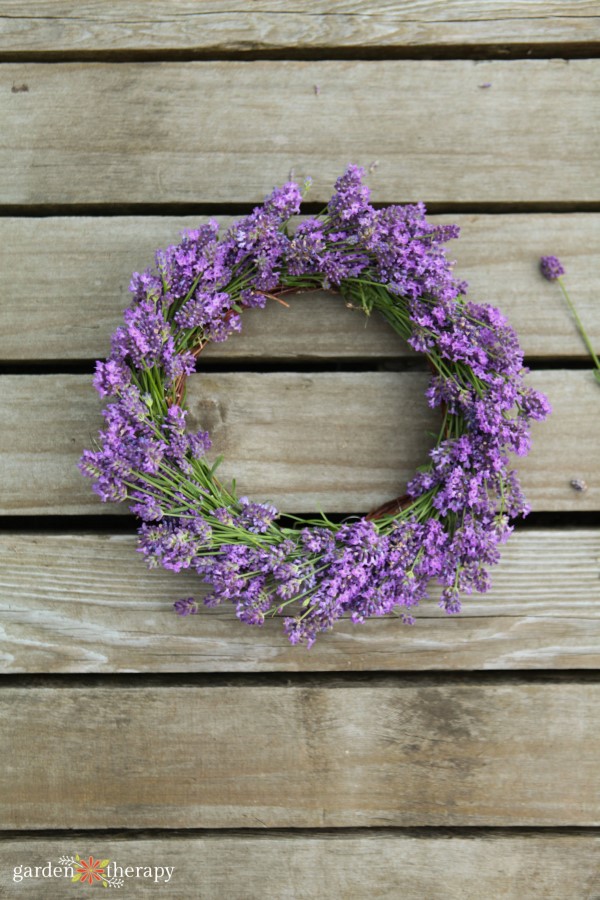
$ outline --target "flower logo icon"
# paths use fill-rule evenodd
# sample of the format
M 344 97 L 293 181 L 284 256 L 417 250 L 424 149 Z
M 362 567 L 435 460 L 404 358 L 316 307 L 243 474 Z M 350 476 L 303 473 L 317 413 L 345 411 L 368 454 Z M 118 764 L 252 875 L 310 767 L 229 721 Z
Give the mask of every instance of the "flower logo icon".
M 67 854 L 59 858 L 60 865 L 70 867 L 74 873 L 71 877 L 71 882 L 92 885 L 100 882 L 103 887 L 121 888 L 124 882 L 122 877 L 118 877 L 110 872 L 110 859 L 99 860 L 90 855 L 88 860 L 81 858 L 79 854 Z
M 105 867 L 110 863 L 108 859 L 102 861 L 94 859 L 91 855 L 87 861 L 75 856 L 79 866 L 75 870 L 75 874 L 71 880 L 75 882 L 81 881 L 81 883 L 87 882 L 91 885 L 96 881 L 100 881 L 105 882 Z

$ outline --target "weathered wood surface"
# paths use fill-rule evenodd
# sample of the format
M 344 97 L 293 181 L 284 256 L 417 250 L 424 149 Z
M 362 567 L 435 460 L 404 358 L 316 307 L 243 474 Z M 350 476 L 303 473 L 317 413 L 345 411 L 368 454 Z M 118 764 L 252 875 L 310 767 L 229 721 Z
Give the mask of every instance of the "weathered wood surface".
M 193 376 L 188 381 L 189 428 L 208 428 L 213 438 L 212 455 L 226 454 L 219 476 L 226 481 L 235 476 L 240 493 L 272 501 L 286 512 L 362 512 L 401 493 L 418 465 L 425 463 L 439 426 L 438 412 L 428 408 L 423 395 L 429 376 L 419 372 L 267 373 L 204 373 Z M 4 376 L 0 407 L 0 461 L 3 471 L 0 510 L 3 514 L 98 514 L 123 510 L 112 504 L 101 504 L 75 466 L 84 447 L 90 447 L 102 423 L 101 404 L 87 376 L 50 375 L 46 376 Z M 547 393 L 553 406 L 553 415 L 544 423 L 533 423 L 533 450 L 517 467 L 534 510 L 594 510 L 600 508 L 600 418 L 597 414 L 598 388 L 591 371 L 535 371 L 529 376 L 531 385 Z M 570 484 L 573 479 L 584 480 L 588 489 L 578 493 Z
M 374 200 L 384 202 L 420 199 L 444 203 L 574 204 L 600 201 L 600 132 L 596 126 L 600 113 L 600 59 L 476 62 L 463 60 L 290 62 L 286 61 L 132 64 L 5 64 L 1 71 L 0 205 L 214 203 L 260 201 L 274 183 L 282 183 L 293 169 L 297 176 L 314 175 L 313 201 L 325 201 L 331 194 L 331 185 L 347 161 L 379 165 L 372 178 Z
M 108 355 L 111 334 L 121 321 L 122 311 L 130 299 L 127 289 L 132 272 L 152 265 L 155 249 L 176 242 L 182 229 L 196 227 L 201 218 L 150 217 L 12 218 L 0 219 L 0 360 L 86 359 Z M 600 256 L 600 214 L 485 215 L 432 216 L 434 222 L 458 222 L 462 237 L 448 245 L 448 255 L 456 260 L 456 276 L 468 281 L 472 299 L 500 306 L 517 331 L 527 356 L 586 356 L 586 351 L 558 290 L 543 279 L 538 271 L 539 256 L 555 252 L 567 267 L 568 285 L 589 335 L 600 353 L 600 305 L 598 301 L 598 260 Z M 273 302 L 266 310 L 245 312 L 243 334 L 207 348 L 202 359 L 317 359 L 327 357 L 399 357 L 414 353 L 376 316 L 365 322 L 363 315 L 346 312 L 339 299 L 325 292 L 288 296 L 289 310 Z M 233 220 L 221 217 L 223 229 Z
M 579 529 L 562 531 L 518 531 L 503 549 L 501 562 L 493 571 L 493 589 L 487 594 L 466 598 L 462 616 L 450 618 L 435 606 L 436 591 L 417 614 L 417 625 L 409 629 L 396 619 L 374 619 L 359 627 L 347 622 L 339 623 L 333 632 L 321 636 L 309 653 L 289 645 L 277 616 L 258 629 L 240 625 L 231 606 L 202 610 L 199 616 L 183 620 L 173 614 L 171 604 L 180 597 L 193 595 L 200 599 L 208 590 L 196 575 L 148 571 L 135 548 L 135 538 L 123 535 L 63 534 L 0 534 L 0 671 L 7 673 L 80 672 L 201 672 L 424 670 L 529 669 L 592 669 L 600 665 L 600 606 L 598 602 L 598 580 L 600 576 L 600 531 Z
M 562 680 L 538 683 L 514 681 L 478 683 L 388 678 L 360 683 L 344 681 L 280 686 L 268 685 L 109 687 L 14 687 L 0 693 L 0 713 L 11 726 L 0 731 L 0 814 L 4 829 L 152 827 L 156 828 L 418 826 L 599 826 L 600 683 Z
M 177 0 L 166 5 L 161 2 L 93 2 L 79 3 L 75 6 L 54 0 L 38 0 L 25 6 L 15 0 L 4 0 L 0 17 L 0 50 L 4 55 L 33 52 L 64 53 L 92 53 L 100 51 L 241 51 L 310 48 L 353 48 L 462 47 L 466 45 L 511 46 L 570 43 L 595 44 L 600 38 L 598 4 L 584 0 L 569 2 L 503 2 L 486 0 L 486 4 L 476 4 L 463 0 L 440 3 L 433 0 L 417 0 L 401 3 L 391 0 L 377 4 L 363 0 L 319 2 L 305 6 L 277 0 L 270 0 L 255 9 L 243 0 L 227 3 L 217 0 L 200 4 L 191 0 Z
M 3 514 L 64 515 L 59 534 L 0 533 L 0 671 L 26 676 L 4 679 L 0 698 L 0 822 L 23 833 L 0 842 L 0 895 L 64 897 L 61 882 L 12 882 L 14 864 L 44 864 L 71 850 L 134 865 L 176 865 L 174 878 L 157 888 L 169 896 L 273 900 L 393 898 L 599 900 L 600 683 L 594 673 L 568 674 L 565 669 L 598 669 L 600 531 L 567 527 L 568 517 L 553 516 L 556 530 L 522 530 L 506 545 L 491 594 L 467 598 L 464 615 L 448 619 L 431 601 L 412 630 L 391 619 L 337 627 L 309 652 L 289 647 L 277 620 L 256 631 L 238 623 L 231 608 L 208 610 L 183 622 L 169 609 L 172 599 L 199 592 L 197 577 L 146 571 L 131 534 L 84 534 L 68 516 L 116 511 L 98 503 L 74 465 L 97 431 L 100 406 L 87 376 L 0 377 L 0 509 Z M 425 0 L 312 4 L 172 1 L 4 2 L 0 11 L 0 209 L 22 219 L 0 219 L 0 360 L 25 368 L 103 356 L 127 296 L 130 270 L 149 265 L 154 247 L 173 242 L 195 208 L 231 213 L 260 201 L 274 184 L 313 175 L 312 202 L 324 202 L 348 160 L 366 166 L 376 203 L 423 199 L 440 212 L 462 211 L 463 239 L 449 247 L 475 298 L 502 306 L 521 335 L 527 356 L 552 363 L 586 356 L 557 288 L 539 279 L 538 256 L 554 252 L 566 262 L 571 291 L 595 344 L 600 347 L 597 268 L 600 223 L 600 59 L 551 59 L 599 54 L 600 12 L 597 2 Z M 427 451 L 422 375 L 388 371 L 407 351 L 385 327 L 345 311 L 328 295 L 312 295 L 247 316 L 245 335 L 207 352 L 207 371 L 191 381 L 192 405 L 228 456 L 225 471 L 288 510 L 366 508 L 396 493 Z M 550 393 L 556 414 L 535 429 L 533 455 L 519 467 L 535 510 L 600 510 L 598 390 L 589 371 L 536 371 L 531 382 Z M 217 361 L 260 360 L 380 359 L 382 372 L 210 375 L 211 358 Z M 475 62 L 441 58 L 530 54 L 547 59 Z M 542 675 L 459 674 L 464 670 L 553 669 Z M 247 833 L 176 832 L 183 829 L 248 829 Z M 157 887 L 135 881 L 137 895 L 156 895 Z M 137 675 L 77 679 L 80 672 Z M 582 494 L 569 487 L 573 477 L 588 482 Z M 62 678 L 28 678 L 43 672 L 73 673 Z M 39 839 L 25 829 L 57 829 Z
M 332 833 L 205 834 L 191 837 L 180 835 L 142 838 L 119 837 L 76 832 L 66 837 L 9 837 L 0 844 L 0 887 L 10 896 L 39 897 L 42 889 L 44 898 L 64 900 L 68 883 L 65 878 L 13 881 L 14 866 L 44 866 L 68 852 L 102 860 L 108 858 L 119 867 L 171 867 L 171 874 L 156 872 L 150 878 L 126 878 L 123 892 L 134 889 L 136 897 L 165 896 L 189 900 L 195 884 L 200 887 L 202 900 L 328 900 L 365 900 L 366 896 L 384 900 L 502 900 L 509 897 L 521 900 L 562 900 L 573 898 L 598 900 L 600 883 L 597 861 L 600 848 L 598 833 L 487 833 L 482 836 L 434 831 L 430 834 L 389 832 L 377 829 L 346 834 Z

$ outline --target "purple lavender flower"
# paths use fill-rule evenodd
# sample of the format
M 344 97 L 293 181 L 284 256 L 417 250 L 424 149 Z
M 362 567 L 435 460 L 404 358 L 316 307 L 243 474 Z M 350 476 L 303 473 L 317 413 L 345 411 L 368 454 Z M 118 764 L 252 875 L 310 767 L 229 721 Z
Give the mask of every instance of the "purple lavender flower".
M 252 502 L 246 497 L 240 497 L 238 502 L 241 508 L 241 513 L 233 519 L 237 526 L 246 530 L 252 533 L 263 533 L 267 531 L 273 520 L 277 517 L 278 513 L 277 509 L 271 504 L 263 504 Z
M 362 178 L 364 174 L 364 169 L 355 165 L 349 165 L 345 173 L 336 181 L 334 194 L 328 205 L 328 212 L 333 219 L 337 218 L 346 223 L 360 219 L 361 215 L 371 213 L 372 209 L 369 205 L 370 191 L 368 187 L 362 184 Z
M 131 373 L 129 367 L 121 361 L 109 359 L 105 362 L 97 361 L 93 381 L 94 386 L 101 397 L 116 396 L 126 387 L 131 383 Z
M 214 319 L 222 318 L 231 307 L 232 300 L 229 293 L 220 291 L 209 292 L 197 290 L 194 294 L 175 315 L 175 322 L 182 328 L 196 328 L 210 325 Z
M 198 611 L 198 605 L 193 596 L 176 601 L 173 605 L 175 612 L 181 616 L 187 616 L 191 614 L 196 614 Z
M 566 273 L 559 259 L 555 256 L 547 256 L 541 257 L 540 262 L 540 269 L 543 276 L 548 280 L 555 280 Z
M 293 182 L 287 182 L 281 187 L 273 191 L 271 195 L 265 199 L 264 209 L 269 213 L 274 213 L 278 218 L 280 222 L 285 222 L 292 216 L 299 212 L 302 199 L 302 194 L 301 190 L 297 184 Z

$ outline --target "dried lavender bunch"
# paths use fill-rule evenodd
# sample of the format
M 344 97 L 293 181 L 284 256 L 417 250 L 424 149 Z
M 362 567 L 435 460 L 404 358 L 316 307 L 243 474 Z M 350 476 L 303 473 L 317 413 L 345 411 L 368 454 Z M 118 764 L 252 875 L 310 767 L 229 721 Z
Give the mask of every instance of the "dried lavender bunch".
M 113 337 L 111 357 L 97 365 L 94 383 L 101 396 L 110 398 L 98 447 L 84 452 L 80 466 L 103 501 L 127 501 L 140 520 L 140 549 L 150 565 L 174 570 L 194 569 L 213 589 L 204 602 L 209 606 L 231 600 L 241 621 L 261 626 L 267 616 L 284 615 L 284 629 L 292 643 L 311 644 L 345 614 L 358 623 L 369 617 L 399 613 L 407 623 L 433 581 L 442 585 L 440 605 L 451 614 L 461 610 L 460 595 L 489 589 L 488 568 L 499 560 L 499 546 L 512 531 L 510 520 L 529 511 L 508 454 L 526 455 L 529 448 L 529 422 L 549 414 L 547 399 L 524 383 L 523 357 L 516 335 L 496 308 L 466 301 L 466 284 L 455 280 L 442 244 L 458 235 L 458 227 L 429 224 L 422 204 L 373 209 L 361 168 L 351 165 L 339 180 L 323 214 L 289 228 L 303 197 L 299 186 L 291 182 L 276 190 L 251 214 L 232 225 L 220 240 L 215 221 L 183 234 L 181 242 L 156 253 L 156 269 L 132 276 L 133 302 Z M 334 289 L 350 304 L 370 315 L 376 310 L 417 351 L 426 355 L 434 373 L 427 391 L 428 403 L 442 410 L 442 429 L 427 462 L 409 483 L 406 496 L 369 515 L 338 523 L 289 517 L 295 527 L 284 527 L 274 506 L 237 496 L 235 485 L 225 486 L 214 476 L 218 461 L 209 463 L 210 435 L 186 432 L 185 377 L 194 371 L 197 354 L 208 341 L 222 341 L 240 328 L 243 309 L 264 306 L 268 294 L 324 287 Z M 199 604 L 191 597 L 174 604 L 181 615 L 197 612 Z

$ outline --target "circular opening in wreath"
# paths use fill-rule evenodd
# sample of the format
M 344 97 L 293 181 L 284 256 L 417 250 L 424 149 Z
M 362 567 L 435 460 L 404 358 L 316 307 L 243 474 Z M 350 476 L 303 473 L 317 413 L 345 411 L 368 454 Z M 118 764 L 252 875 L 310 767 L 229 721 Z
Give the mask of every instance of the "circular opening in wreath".
M 207 429 L 212 439 L 211 457 L 223 456 L 218 477 L 227 482 L 236 477 L 238 490 L 256 500 L 267 498 L 279 508 L 296 514 L 322 510 L 327 513 L 378 512 L 404 497 L 406 483 L 427 456 L 435 432 L 439 431 L 439 412 L 428 407 L 423 397 L 429 378 L 425 361 L 415 356 L 382 318 L 364 316 L 359 310 L 346 309 L 342 297 L 334 291 L 287 292 L 284 305 L 271 301 L 264 310 L 245 310 L 242 334 L 233 334 L 224 345 L 208 345 L 197 360 L 196 375 L 187 379 L 188 429 Z M 222 370 L 231 361 L 231 371 Z

